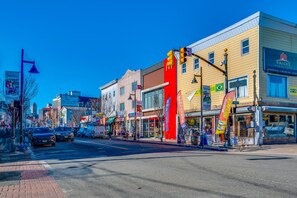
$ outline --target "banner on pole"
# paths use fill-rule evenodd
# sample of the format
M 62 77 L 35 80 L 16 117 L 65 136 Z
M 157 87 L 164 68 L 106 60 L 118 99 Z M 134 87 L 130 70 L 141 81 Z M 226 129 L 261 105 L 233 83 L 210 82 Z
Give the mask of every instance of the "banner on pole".
M 19 97 L 20 91 L 20 76 L 19 72 L 11 71 L 5 71 L 5 92 L 6 96 L 17 98 Z
M 165 132 L 168 132 L 169 130 L 169 115 L 170 101 L 170 97 L 169 97 L 166 102 L 165 111 Z
M 183 129 L 187 128 L 187 124 L 185 118 L 184 108 L 183 103 L 181 90 L 180 89 L 177 95 L 177 107 L 179 118 L 180 124 L 182 128 Z
M 229 116 L 232 104 L 233 101 L 235 97 L 235 90 L 233 90 L 226 94 L 224 98 L 220 112 L 219 119 L 218 124 L 217 122 L 216 134 L 223 134 L 225 132 L 227 125 L 227 123 Z

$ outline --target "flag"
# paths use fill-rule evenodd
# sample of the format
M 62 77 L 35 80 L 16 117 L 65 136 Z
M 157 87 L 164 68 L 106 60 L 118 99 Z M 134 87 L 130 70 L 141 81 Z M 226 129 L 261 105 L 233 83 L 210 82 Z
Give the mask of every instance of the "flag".
M 194 96 L 196 91 L 191 92 L 193 93 L 189 93 L 191 94 L 187 97 L 190 102 Z
M 180 123 L 180 124 L 183 130 L 184 129 L 188 126 L 187 125 L 185 120 L 185 116 L 183 103 L 181 90 L 179 90 L 177 96 L 177 107 Z
M 225 90 L 224 89 L 224 83 L 220 83 L 215 85 L 215 91 L 217 92 Z
M 231 108 L 233 100 L 234 100 L 235 96 L 235 90 L 234 90 L 227 93 L 224 98 L 220 112 L 219 119 L 216 130 L 216 134 L 222 134 L 224 133 L 227 126 L 227 124 Z

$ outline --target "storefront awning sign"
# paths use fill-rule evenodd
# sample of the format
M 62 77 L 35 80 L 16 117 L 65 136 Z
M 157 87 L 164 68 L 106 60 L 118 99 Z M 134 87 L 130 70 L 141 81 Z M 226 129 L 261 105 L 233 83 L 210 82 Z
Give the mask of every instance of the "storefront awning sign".
M 110 116 L 106 122 L 108 124 L 112 124 L 114 121 L 116 117 L 115 116 L 111 116 L 111 118 Z

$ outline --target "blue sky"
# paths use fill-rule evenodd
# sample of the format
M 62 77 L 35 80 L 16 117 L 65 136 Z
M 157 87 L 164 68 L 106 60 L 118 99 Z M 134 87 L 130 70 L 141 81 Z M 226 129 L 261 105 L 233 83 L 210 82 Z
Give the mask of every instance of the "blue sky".
M 114 79 L 121 77 L 127 69 L 144 69 L 164 59 L 168 51 L 173 48 L 177 48 L 188 45 L 231 25 L 259 11 L 293 22 L 297 24 L 297 16 L 296 12 L 297 4 L 295 0 L 276 1 L 272 0 L 210 0 L 206 1 L 196 0 L 179 1 L 173 0 L 152 0 L 148 1 L 134 0 L 115 0 L 111 1 L 95 0 L 14 0 L 6 1 L 2 0 L 0 6 L 0 76 L 1 80 L 5 70 L 14 71 L 20 71 L 21 49 L 25 50 L 25 60 L 35 60 L 40 74 L 35 76 L 39 85 L 39 93 L 31 102 L 36 102 L 39 109 L 52 102 L 58 93 L 65 93 L 71 90 L 81 91 L 82 95 L 97 97 L 99 93 L 99 87 Z M 25 71 L 29 70 L 31 66 L 26 64 Z

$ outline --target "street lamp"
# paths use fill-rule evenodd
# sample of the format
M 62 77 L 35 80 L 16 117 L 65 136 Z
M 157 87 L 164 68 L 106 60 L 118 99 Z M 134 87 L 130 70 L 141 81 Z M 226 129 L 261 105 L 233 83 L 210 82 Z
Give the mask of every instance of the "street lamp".
M 200 75 L 194 74 L 194 77 L 192 81 L 192 84 L 197 83 L 198 83 L 196 79 L 196 77 L 200 77 L 200 101 L 201 99 L 200 104 L 201 108 L 200 113 L 200 134 L 201 132 L 200 146 L 203 146 L 203 82 L 202 71 L 202 67 L 200 67 Z
M 134 93 L 130 93 L 128 100 L 132 100 L 132 96 L 131 98 L 132 94 L 134 97 L 134 123 L 135 129 L 134 140 L 136 140 L 137 131 L 136 128 L 136 121 L 137 123 L 136 118 L 136 92 Z
M 21 81 L 20 98 L 20 143 L 24 142 L 23 141 L 24 134 L 23 133 L 23 120 L 24 102 L 24 83 L 24 63 L 32 64 L 32 66 L 30 70 L 29 69 L 29 73 L 38 74 L 39 72 L 36 67 L 35 65 L 35 61 L 30 61 L 24 60 L 24 49 L 22 49 L 21 54 Z

